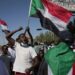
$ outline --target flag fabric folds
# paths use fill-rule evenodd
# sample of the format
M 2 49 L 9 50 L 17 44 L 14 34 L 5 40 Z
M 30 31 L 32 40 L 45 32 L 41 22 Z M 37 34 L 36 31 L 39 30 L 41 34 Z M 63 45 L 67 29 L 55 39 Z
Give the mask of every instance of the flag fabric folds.
M 53 3 L 49 0 L 32 0 L 31 8 L 30 15 L 31 16 L 36 16 L 40 18 L 41 20 L 42 23 L 43 21 L 42 25 L 44 28 L 44 26 L 48 28 L 46 29 L 48 29 L 52 27 L 51 25 L 50 27 L 51 22 L 50 24 L 51 21 L 54 25 L 54 27 L 55 27 L 60 31 L 66 30 L 67 29 L 67 25 L 72 15 L 73 14 L 66 9 L 58 5 Z M 38 10 L 40 12 L 38 15 Z M 41 15 L 40 16 L 40 14 L 41 14 Z M 42 17 L 41 18 L 41 16 L 42 16 Z M 45 25 L 43 25 L 43 24 L 44 24 Z M 48 26 L 49 27 L 47 27 L 47 26 Z
M 75 56 L 73 55 L 75 55 L 71 49 L 70 49 L 68 45 L 63 42 L 60 43 L 55 47 L 51 49 L 48 50 L 46 54 L 45 52 L 45 59 L 49 65 L 52 71 L 53 75 L 71 75 L 69 73 L 72 73 L 71 74 L 72 75 L 72 74 L 73 73 L 69 71 L 71 70 L 72 71 L 73 70 L 71 69 L 73 64 L 75 60 Z
M 73 39 L 72 33 L 71 35 L 72 29 L 74 30 L 73 26 L 71 25 L 70 27 L 70 24 L 68 24 L 70 21 L 70 19 L 72 15 L 72 13 L 66 9 L 54 3 L 49 0 L 31 0 L 31 7 L 29 16 L 36 17 L 40 19 L 41 26 L 49 30 L 50 30 L 60 37 L 61 39 L 66 40 L 64 39 L 73 40 L 72 37 Z M 45 59 L 49 65 L 52 71 L 53 75 L 71 75 L 72 71 L 72 66 L 75 60 L 74 58 L 74 54 L 72 50 L 70 49 L 68 45 L 63 42 L 62 42 L 60 43 L 56 46 L 56 47 L 49 50 L 45 55 Z M 71 33 L 70 31 L 71 28 Z
M 3 31 L 4 30 L 8 30 L 8 28 L 6 27 L 8 27 L 7 23 L 3 20 L 0 19 L 0 25 Z
M 70 28 L 72 32 L 72 28 L 74 30 L 73 26 L 71 25 L 70 27 L 70 24 L 68 24 L 72 15 L 72 13 L 66 9 L 54 3 L 53 3 L 49 0 L 32 0 L 31 3 L 30 16 L 34 17 L 38 17 L 40 20 L 41 26 L 46 29 L 50 30 L 56 34 L 58 36 L 64 41 L 66 39 L 67 39 L 72 42 L 72 39 L 70 39 L 74 37 L 72 35 L 70 31 Z M 66 37 L 64 37 L 63 38 L 61 33 L 63 33 L 64 32 L 69 36 L 65 36 L 65 34 L 62 35 Z M 72 37 L 70 38 L 69 39 L 70 36 Z

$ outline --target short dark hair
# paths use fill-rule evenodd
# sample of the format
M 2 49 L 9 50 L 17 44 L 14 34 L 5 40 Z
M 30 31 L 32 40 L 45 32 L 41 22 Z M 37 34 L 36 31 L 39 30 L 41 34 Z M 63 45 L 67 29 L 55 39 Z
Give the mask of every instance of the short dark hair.
M 8 45 L 3 45 L 2 48 L 3 51 L 4 47 L 8 48 Z
M 17 37 L 20 38 L 20 36 L 24 35 L 26 34 L 22 33 Z
M 27 43 L 28 41 L 28 37 L 23 33 L 21 33 L 16 40 L 17 41 L 19 42 L 20 40 L 20 38 L 23 34 Z

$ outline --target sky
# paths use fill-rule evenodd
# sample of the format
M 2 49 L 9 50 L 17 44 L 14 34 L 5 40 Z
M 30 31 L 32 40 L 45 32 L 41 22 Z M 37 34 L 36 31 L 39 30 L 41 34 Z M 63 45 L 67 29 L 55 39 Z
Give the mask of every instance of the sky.
M 20 33 L 24 32 L 25 29 L 28 23 L 28 16 L 29 10 L 30 0 L 0 0 L 0 19 L 4 20 L 8 25 L 8 29 L 11 30 L 11 31 L 16 29 L 21 26 L 24 28 L 22 32 L 19 32 L 14 35 L 13 38 L 16 39 L 16 38 Z M 31 32 L 33 37 L 37 36 L 38 35 L 42 32 L 46 32 L 47 30 L 44 29 L 40 31 L 38 31 L 35 29 L 41 28 L 40 22 L 39 19 L 30 17 L 29 25 L 30 29 Z M 6 41 L 4 33 L 1 31 L 1 27 L 0 30 L 0 45 L 3 44 L 1 45 L 6 44 Z
M 11 31 L 16 29 L 21 26 L 24 28 L 22 32 L 25 30 L 26 27 L 28 23 L 28 16 L 29 10 L 30 0 L 0 0 L 0 19 L 4 20 L 8 25 L 8 29 L 11 30 Z M 41 32 L 45 32 L 45 30 L 39 31 L 35 30 L 38 28 L 42 28 L 41 27 L 39 20 L 40 19 L 30 17 L 29 25 L 31 33 L 32 33 L 33 37 L 34 37 L 41 33 Z M 0 39 L 0 44 L 2 44 L 6 43 L 5 36 L 3 32 L 1 31 L 1 27 L 0 30 L 0 37 L 1 41 Z M 21 32 L 19 32 L 12 37 L 15 38 L 16 38 Z

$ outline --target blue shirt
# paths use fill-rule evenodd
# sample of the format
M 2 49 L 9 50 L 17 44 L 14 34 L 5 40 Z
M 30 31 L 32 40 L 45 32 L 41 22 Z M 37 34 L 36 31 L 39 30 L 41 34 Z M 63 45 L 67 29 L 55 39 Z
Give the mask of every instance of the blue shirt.
M 0 75 L 9 75 L 8 71 L 4 63 L 0 60 Z

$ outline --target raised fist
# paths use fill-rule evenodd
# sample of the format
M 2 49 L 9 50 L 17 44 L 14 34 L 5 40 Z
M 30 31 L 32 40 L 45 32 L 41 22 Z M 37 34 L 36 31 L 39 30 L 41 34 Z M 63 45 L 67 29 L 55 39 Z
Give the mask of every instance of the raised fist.
M 18 31 L 19 29 L 19 31 L 23 29 L 22 27 L 19 27 Z

